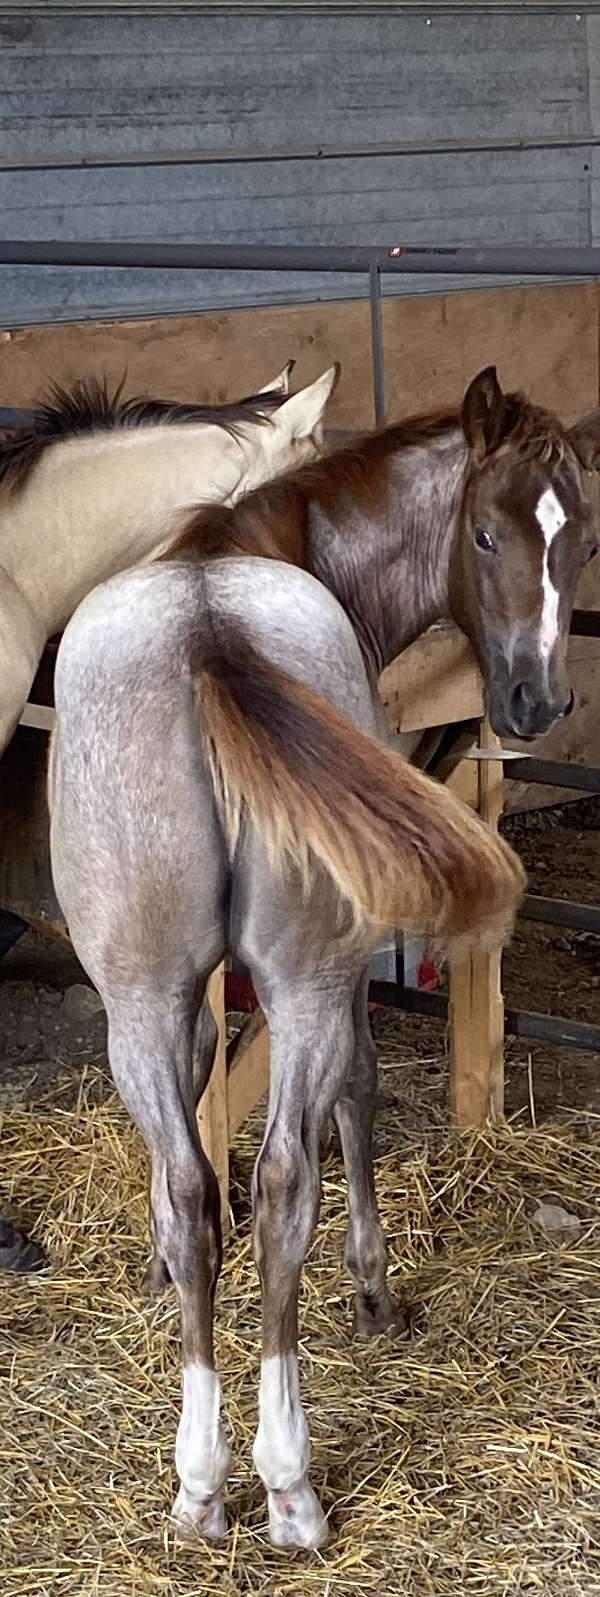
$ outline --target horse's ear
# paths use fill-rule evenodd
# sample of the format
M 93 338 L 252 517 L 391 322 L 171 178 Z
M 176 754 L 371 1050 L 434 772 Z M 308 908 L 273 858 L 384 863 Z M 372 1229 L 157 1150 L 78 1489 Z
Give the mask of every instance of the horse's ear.
M 278 392 L 285 396 L 289 395 L 291 374 L 295 365 L 295 359 L 290 359 L 282 370 L 278 375 L 260 389 L 259 394 Z
M 596 410 L 576 424 L 567 432 L 568 439 L 580 463 L 586 470 L 600 470 L 600 410 Z
M 307 388 L 301 390 L 285 401 L 272 418 L 274 426 L 285 430 L 290 439 L 306 438 L 316 432 L 320 425 L 325 408 L 339 380 L 340 368 L 337 363 Z
M 473 380 L 466 391 L 462 408 L 462 423 L 467 443 L 477 459 L 481 460 L 498 447 L 504 435 L 506 419 L 506 407 L 505 398 L 497 377 L 496 367 L 491 366 L 481 371 Z

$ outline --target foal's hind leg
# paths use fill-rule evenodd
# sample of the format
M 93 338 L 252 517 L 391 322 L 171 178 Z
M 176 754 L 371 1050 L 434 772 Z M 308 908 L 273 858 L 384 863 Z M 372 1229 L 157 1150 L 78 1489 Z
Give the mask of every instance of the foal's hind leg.
M 209 1080 L 214 1062 L 218 1038 L 218 1028 L 206 995 L 199 1009 L 193 1040 L 192 1077 L 192 1088 L 196 1111 Z M 150 1231 L 153 1249 L 146 1274 L 144 1286 L 149 1295 L 154 1296 L 159 1295 L 169 1283 L 171 1279 L 166 1261 L 163 1257 L 157 1244 L 152 1207 L 150 1201 Z
M 196 1120 L 196 1096 L 204 1089 L 197 1058 L 193 1065 L 194 1025 L 198 1000 L 191 991 L 132 998 L 107 999 L 110 1063 L 118 1090 L 146 1140 L 152 1159 L 151 1204 L 156 1248 L 179 1295 L 181 1314 L 183 1366 L 183 1404 L 176 1445 L 176 1463 L 181 1485 L 173 1512 L 183 1528 L 191 1526 L 202 1535 L 213 1539 L 222 1535 L 225 1527 L 223 1488 L 231 1460 L 220 1422 L 221 1391 L 213 1360 L 213 1299 L 221 1261 L 220 1201 L 216 1178 L 200 1144 Z M 205 1055 L 206 1080 L 212 1063 L 207 1047 Z
M 308 1428 L 300 1400 L 298 1370 L 298 1294 L 301 1269 L 317 1217 L 319 1202 L 319 1133 L 337 1097 L 352 1054 L 352 990 L 340 981 L 326 983 L 318 977 L 286 989 L 280 984 L 271 988 L 267 1009 L 271 1035 L 271 1083 L 267 1128 L 254 1179 L 254 1244 L 262 1285 L 263 1337 L 258 1429 L 253 1458 L 268 1491 L 271 1540 L 277 1545 L 313 1548 L 322 1545 L 327 1536 L 327 1523 L 307 1477 L 310 1453 Z
M 404 1330 L 406 1323 L 401 1310 L 394 1305 L 387 1284 L 387 1249 L 377 1206 L 372 1161 L 372 1137 L 375 1114 L 377 1078 L 377 1056 L 370 1029 L 367 1004 L 368 971 L 359 980 L 353 1006 L 354 1026 L 354 1053 L 335 1108 L 335 1117 L 341 1141 L 347 1182 L 348 1226 L 345 1254 L 347 1267 L 356 1284 L 354 1328 L 358 1336 L 369 1337 L 384 1332 L 396 1334 Z

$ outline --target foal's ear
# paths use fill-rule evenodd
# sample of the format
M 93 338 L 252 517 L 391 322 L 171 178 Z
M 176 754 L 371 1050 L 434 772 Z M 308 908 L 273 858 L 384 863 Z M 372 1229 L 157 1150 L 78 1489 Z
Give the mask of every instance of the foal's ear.
M 505 398 L 497 377 L 496 367 L 491 366 L 481 371 L 473 380 L 466 391 L 462 408 L 462 423 L 467 443 L 477 459 L 481 460 L 499 446 L 505 431 L 506 409 Z
M 567 432 L 568 439 L 581 465 L 586 469 L 600 469 L 600 410 L 596 410 L 576 424 Z
M 275 413 L 273 420 L 274 426 L 285 431 L 290 439 L 297 439 L 310 437 L 320 425 L 325 408 L 339 380 L 340 367 L 337 363 L 312 384 L 301 390 L 285 401 Z
M 290 359 L 282 370 L 276 377 L 266 384 L 258 391 L 259 396 L 265 393 L 280 393 L 284 397 L 289 395 L 291 374 L 295 365 L 295 359 Z

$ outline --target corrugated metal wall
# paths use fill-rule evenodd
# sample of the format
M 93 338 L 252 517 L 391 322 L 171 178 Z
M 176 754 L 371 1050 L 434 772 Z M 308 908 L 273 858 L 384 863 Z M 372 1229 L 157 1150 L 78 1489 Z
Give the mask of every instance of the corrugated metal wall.
M 600 114 L 600 17 L 577 13 L 518 12 L 398 13 L 370 7 L 361 14 L 165 14 L 53 15 L 39 11 L 0 17 L 0 225 L 3 237 L 197 240 L 268 243 L 421 242 L 597 242 Z M 267 276 L 120 272 L 21 268 L 0 271 L 0 322 L 5 326 L 51 318 L 257 303 L 358 292 L 358 281 Z M 39 164 L 67 158 L 134 162 L 45 169 Z M 179 164 L 134 164 L 138 156 L 162 158 L 171 151 L 190 157 Z M 416 280 L 387 286 L 415 292 Z

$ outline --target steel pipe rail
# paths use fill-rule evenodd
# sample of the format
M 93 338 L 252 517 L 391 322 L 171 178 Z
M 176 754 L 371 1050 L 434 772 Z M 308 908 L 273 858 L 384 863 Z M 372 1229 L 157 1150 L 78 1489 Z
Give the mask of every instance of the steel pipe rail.
M 542 896 L 529 894 L 524 897 L 519 913 L 519 918 L 533 922 L 600 935 L 600 906 L 574 903 L 567 900 L 546 898 Z
M 363 246 L 214 245 L 139 241 L 65 241 L 43 240 L 0 240 L 0 265 L 104 266 L 117 268 L 195 270 L 263 270 L 368 274 L 373 263 L 382 274 L 438 275 L 600 276 L 600 246 L 520 246 L 444 247 L 402 244 Z
M 529 757 L 507 758 L 503 763 L 506 777 L 523 782 L 574 790 L 591 794 L 600 794 L 600 767 L 592 767 Z
M 571 1020 L 567 1017 L 550 1016 L 535 1012 L 507 1009 L 505 1013 L 505 1036 L 515 1036 L 527 1041 L 549 1043 L 555 1046 L 567 1046 L 583 1051 L 600 1052 L 600 1026 Z M 369 989 L 369 998 L 383 1007 L 395 1007 L 407 1012 L 442 1021 L 448 1021 L 448 1000 L 443 994 L 422 992 L 418 990 L 384 982 L 371 982 Z

